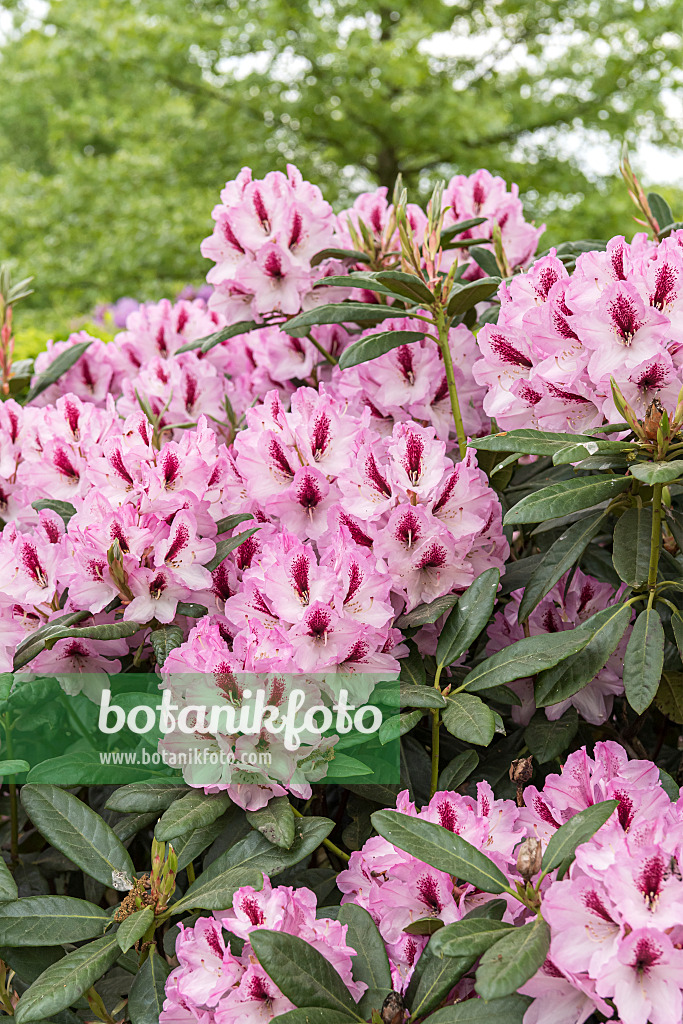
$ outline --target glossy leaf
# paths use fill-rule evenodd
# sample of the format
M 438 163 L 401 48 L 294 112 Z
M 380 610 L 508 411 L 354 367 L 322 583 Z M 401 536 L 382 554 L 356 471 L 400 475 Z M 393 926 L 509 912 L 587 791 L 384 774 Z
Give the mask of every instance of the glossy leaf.
M 312 326 L 324 324 L 342 324 L 349 323 L 372 324 L 396 316 L 396 310 L 391 307 L 382 305 L 354 302 L 347 302 L 339 304 L 330 304 L 319 306 L 299 314 L 288 321 L 282 328 L 289 336 L 300 337 L 307 335 Z
M 524 1016 L 531 1002 L 530 998 L 519 994 L 514 994 L 507 997 L 492 1000 L 470 999 L 438 1010 L 428 1018 L 427 1024 L 523 1024 Z
M 132 914 L 123 921 L 116 932 L 116 939 L 122 951 L 125 952 L 133 946 L 142 938 L 155 919 L 154 910 L 150 905 Z
M 411 611 L 398 617 L 395 622 L 395 626 L 400 629 L 412 628 L 435 622 L 455 605 L 458 599 L 455 595 L 450 594 L 437 598 L 429 603 L 420 605 Z
M 619 577 L 631 587 L 639 588 L 647 582 L 648 576 L 652 527 L 652 509 L 648 507 L 627 509 L 618 520 L 614 531 L 612 560 Z
M 352 958 L 352 973 L 354 980 L 365 983 L 368 987 L 368 1001 L 364 996 L 359 1005 L 359 1011 L 365 1018 L 369 1017 L 372 1007 L 367 1003 L 372 1001 L 372 991 L 392 989 L 391 973 L 385 945 L 376 925 L 369 913 L 363 908 L 352 903 L 348 903 L 341 907 L 337 920 L 343 925 L 348 925 L 346 944 L 356 951 Z
M 213 571 L 222 563 L 229 553 L 236 549 L 257 531 L 260 527 L 258 526 L 242 532 L 230 538 L 218 541 L 216 545 L 216 552 L 214 556 L 204 567 L 210 571 Z
M 519 608 L 518 621 L 523 622 L 562 577 L 579 559 L 590 542 L 598 533 L 606 517 L 605 512 L 598 512 L 570 525 L 551 546 L 533 572 L 525 588 Z
M 546 520 L 561 517 L 593 506 L 610 499 L 628 489 L 630 485 L 629 478 L 596 474 L 562 481 L 551 485 L 527 495 L 508 512 L 504 519 L 504 525 L 542 522 Z
M 497 290 L 501 282 L 500 276 L 490 276 L 466 283 L 460 287 L 456 285 L 449 298 L 447 313 L 449 317 L 460 316 L 480 302 L 490 298 Z
M 260 964 L 279 989 L 297 1006 L 319 1006 L 334 1011 L 348 1012 L 357 1020 L 363 1020 L 356 1012 L 356 1006 L 345 984 L 330 962 L 316 949 L 303 940 L 290 934 L 258 928 L 251 933 L 250 940 Z
M 339 369 L 345 369 L 374 359 L 400 346 L 423 340 L 427 332 L 404 330 L 391 330 L 363 337 L 348 347 L 341 355 L 339 361 Z
M 43 945 L 48 946 L 77 942 L 101 936 L 110 919 L 107 913 L 99 907 L 85 900 L 63 896 L 38 896 L 25 896 L 15 902 L 0 905 L 0 945 L 19 946 Z
M 624 605 L 618 605 L 602 610 L 583 623 L 583 628 L 591 631 L 590 639 L 581 651 L 538 675 L 535 684 L 535 700 L 538 707 L 547 707 L 568 699 L 593 680 L 606 664 L 621 640 L 632 616 L 631 607 Z
M 439 665 L 447 666 L 460 657 L 477 638 L 487 623 L 495 603 L 500 574 L 498 568 L 490 568 L 478 576 L 460 598 L 457 604 L 446 620 L 438 640 L 436 656 Z
M 155 836 L 158 841 L 171 841 L 196 829 L 210 824 L 222 815 L 231 804 L 228 794 L 224 792 L 207 796 L 202 789 L 194 789 L 174 801 L 162 815 L 155 829 Z
M 482 891 L 498 894 L 507 890 L 507 881 L 500 869 L 486 856 L 459 836 L 433 823 L 405 815 L 395 811 L 383 810 L 372 814 L 372 822 L 377 832 L 389 842 L 420 860 L 465 881 L 469 881 Z
M 583 442 L 592 444 L 596 443 L 596 439 L 583 435 L 574 435 L 560 432 L 542 431 L 531 428 L 521 428 L 509 431 L 503 431 L 483 437 L 470 439 L 469 445 L 477 450 L 503 452 L 544 456 L 553 456 L 558 452 L 572 445 Z
M 246 811 L 247 821 L 271 843 L 284 849 L 290 849 L 295 839 L 295 816 L 287 796 L 271 799 L 267 805 L 255 811 Z
M 420 708 L 412 712 L 392 716 L 384 720 L 378 732 L 378 737 L 380 744 L 385 745 L 390 742 L 395 741 L 412 730 L 419 722 L 423 717 L 426 712 Z
M 177 785 L 171 785 L 152 783 L 133 783 L 119 788 L 110 795 L 105 806 L 109 810 L 121 812 L 133 812 L 138 813 L 153 812 L 164 812 L 175 800 L 189 792 L 185 784 Z
M 443 723 L 449 733 L 458 739 L 477 745 L 486 746 L 492 741 L 495 731 L 495 719 L 492 711 L 482 700 L 475 695 L 463 692 L 451 695 L 446 698 L 447 705 L 442 717 Z
M 573 816 L 552 835 L 543 855 L 542 868 L 543 872 L 549 872 L 566 860 L 573 857 L 578 846 L 590 839 L 605 823 L 618 806 L 618 800 L 608 800 L 593 805 Z
M 92 344 L 93 338 L 86 341 L 80 342 L 63 350 L 38 377 L 29 390 L 26 400 L 27 404 L 31 402 L 53 384 L 76 363 Z
M 57 849 L 70 859 L 89 875 L 107 886 L 111 886 L 113 872 L 124 872 L 130 877 L 134 876 L 135 870 L 128 852 L 115 834 L 98 814 L 72 794 L 53 785 L 24 785 L 21 790 L 21 801 L 31 820 L 41 834 Z
M 544 920 L 538 918 L 533 922 L 517 928 L 492 946 L 484 953 L 476 974 L 475 990 L 482 998 L 487 1000 L 509 996 L 529 980 L 543 964 L 547 956 L 550 943 L 550 929 Z
M 144 624 L 130 621 L 120 621 L 112 623 L 108 623 L 87 627 L 65 627 L 57 629 L 45 637 L 45 648 L 50 650 L 59 639 L 85 639 L 105 641 L 126 638 L 136 634 L 140 630 L 145 628 Z
M 14 1021 L 19 1024 L 45 1020 L 70 1006 L 107 971 L 122 953 L 114 935 L 105 936 L 78 948 L 45 970 L 21 997 L 15 1009 Z
M 152 949 L 134 979 L 130 990 L 128 1002 L 128 1014 L 130 1018 L 131 1024 L 158 1024 L 165 997 L 165 984 L 171 969 L 159 954 Z
M 657 692 L 662 674 L 665 636 L 660 617 L 655 608 L 647 607 L 639 614 L 634 625 L 625 653 L 623 677 L 626 697 L 630 705 L 637 714 L 641 714 L 652 702 Z
M 543 634 L 522 639 L 489 657 L 472 670 L 465 678 L 467 692 L 478 692 L 528 676 L 532 676 L 554 666 L 584 648 L 590 639 L 590 633 L 580 628 L 553 634 Z
M 431 940 L 430 949 L 433 954 L 441 956 L 464 956 L 470 953 L 479 956 L 508 932 L 516 926 L 495 919 L 475 918 L 459 921 L 440 929 L 438 934 Z
M 667 485 L 683 477 L 683 460 L 673 460 L 668 462 L 639 462 L 631 464 L 630 469 L 631 475 L 640 481 L 649 485 L 659 484 Z

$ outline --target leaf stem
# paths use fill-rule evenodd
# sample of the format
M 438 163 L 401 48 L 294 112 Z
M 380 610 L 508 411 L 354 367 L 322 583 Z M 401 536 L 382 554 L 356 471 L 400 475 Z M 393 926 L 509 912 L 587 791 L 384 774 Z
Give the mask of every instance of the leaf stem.
M 321 344 L 309 333 L 306 337 L 331 365 L 337 365 L 338 361 L 331 353 L 327 352 Z
M 650 554 L 648 577 L 648 589 L 653 593 L 656 586 L 661 542 L 662 496 L 663 484 L 654 484 L 653 489 L 652 510 L 653 508 Z
M 443 357 L 450 400 L 455 426 L 460 458 L 461 460 L 465 457 L 467 445 L 467 437 L 464 427 L 461 413 L 448 337 L 448 325 L 445 312 L 442 307 L 437 307 L 435 311 L 436 315 L 436 325 L 439 336 L 438 344 Z

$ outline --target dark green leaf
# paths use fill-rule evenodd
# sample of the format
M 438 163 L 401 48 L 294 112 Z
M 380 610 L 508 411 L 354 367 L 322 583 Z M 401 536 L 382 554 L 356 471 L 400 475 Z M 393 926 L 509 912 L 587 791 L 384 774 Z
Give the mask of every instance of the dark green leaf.
M 357 1021 L 358 1018 L 349 1014 L 318 1007 L 302 1007 L 287 1012 L 277 1018 L 279 1024 L 347 1024 L 351 1021 Z
M 0 856 L 0 904 L 10 901 L 16 900 L 18 896 L 18 888 L 13 876 L 4 860 Z M 0 906 L 0 922 L 2 919 L 2 906 Z
M 442 716 L 444 727 L 455 737 L 469 743 L 482 746 L 487 746 L 493 738 L 495 731 L 495 719 L 492 711 L 482 700 L 473 694 L 465 693 L 456 693 L 447 697 L 447 706 Z
M 43 373 L 39 375 L 30 389 L 26 398 L 27 405 L 53 384 L 76 363 L 89 347 L 94 339 L 90 338 L 86 341 L 80 342 L 62 351 L 50 364 Z
M 656 707 L 672 721 L 678 724 L 683 724 L 683 672 L 664 671 L 655 698 Z
M 341 355 L 339 361 L 339 369 L 345 369 L 374 359 L 400 346 L 423 340 L 426 336 L 425 332 L 402 330 L 392 330 L 363 337 L 348 347 Z
M 133 783 L 119 788 L 109 797 L 105 806 L 109 810 L 121 812 L 132 812 L 139 813 L 164 811 L 176 800 L 188 792 L 188 787 L 184 785 L 168 785 L 160 783 Z
M 631 619 L 632 611 L 629 606 L 621 605 L 607 608 L 591 617 L 583 623 L 583 628 L 591 631 L 591 636 L 586 646 L 578 653 L 566 659 L 558 665 L 539 674 L 535 684 L 535 699 L 538 707 L 544 707 L 559 703 L 572 696 L 593 680 L 605 665 L 618 646 Z
M 543 856 L 542 867 L 543 872 L 549 872 L 569 858 L 573 858 L 577 847 L 591 838 L 605 823 L 618 806 L 618 800 L 608 800 L 593 805 L 573 816 L 552 835 Z
M 207 614 L 208 610 L 206 606 L 196 603 L 177 602 L 176 610 L 178 615 L 183 615 L 194 618 L 200 618 Z
M 384 305 L 354 302 L 344 302 L 346 303 L 321 305 L 299 314 L 283 325 L 283 330 L 289 335 L 295 337 L 306 336 L 312 326 L 324 324 L 342 324 L 346 323 L 373 324 L 392 317 L 396 317 L 396 309 Z
M 524 739 L 530 751 L 539 763 L 543 764 L 559 756 L 568 748 L 578 729 L 578 713 L 574 707 L 570 707 L 560 718 L 553 721 L 548 721 L 543 712 L 538 712 L 527 727 L 524 733 Z
M 664 791 L 672 802 L 676 802 L 680 796 L 680 788 L 675 780 L 667 772 L 660 768 L 659 771 L 661 784 Z
M 206 795 L 202 789 L 193 789 L 173 802 L 163 814 L 155 829 L 155 836 L 158 841 L 171 841 L 194 830 L 209 825 L 222 815 L 232 803 L 226 791 L 213 795 Z
M 640 714 L 650 705 L 656 694 L 660 683 L 663 665 L 665 636 L 660 617 L 655 608 L 646 607 L 637 617 L 626 650 L 623 675 L 626 698 L 636 713 Z
M 499 276 L 490 276 L 485 278 L 466 283 L 460 287 L 456 285 L 449 298 L 447 313 L 449 317 L 460 316 L 480 302 L 489 298 L 499 287 L 501 280 Z M 498 274 L 497 267 L 493 274 Z
M 409 713 L 396 715 L 384 720 L 378 732 L 378 737 L 380 744 L 384 745 L 390 742 L 395 741 L 412 730 L 424 716 L 425 712 L 422 708 Z
M 406 926 L 403 930 L 405 934 L 422 935 L 431 935 L 444 927 L 443 922 L 437 918 L 429 917 L 419 919 Z
M 486 222 L 487 218 L 483 217 L 478 217 L 459 222 L 444 229 L 441 233 L 441 242 L 444 244 L 452 240 L 458 235 L 474 227 Z
M 372 1009 L 373 993 L 378 990 L 392 990 L 391 972 L 384 942 L 370 914 L 361 907 L 350 902 L 341 907 L 338 917 L 340 924 L 348 926 L 346 944 L 357 952 L 352 958 L 352 972 L 354 980 L 363 982 L 369 987 L 358 1007 L 359 1012 L 364 1018 L 368 1018 Z
M 683 613 L 676 611 L 671 615 L 671 625 L 673 630 L 677 648 L 682 656 L 683 658 Z
M 171 969 L 153 947 L 133 981 L 128 1000 L 128 1014 L 130 1018 L 131 1024 L 158 1024 L 165 997 L 165 983 Z
M 290 849 L 295 839 L 295 816 L 287 797 L 283 796 L 270 800 L 266 806 L 255 811 L 246 811 L 247 821 L 271 843 L 284 849 Z
M 668 462 L 643 462 L 633 463 L 630 467 L 630 472 L 633 477 L 649 485 L 659 484 L 667 485 L 679 479 L 683 474 L 683 460 L 676 460 Z
M 477 450 L 505 452 L 543 456 L 552 456 L 571 445 L 581 442 L 595 443 L 595 439 L 585 435 L 576 435 L 537 430 L 532 428 L 520 428 L 515 430 L 505 431 L 479 438 L 474 438 L 468 443 Z
M 438 643 L 436 655 L 438 664 L 442 666 L 448 666 L 465 652 L 478 636 L 488 621 L 494 605 L 501 572 L 495 568 L 490 568 L 477 577 L 462 596 L 444 624 Z
M 507 513 L 504 519 L 504 525 L 542 522 L 546 520 L 563 516 L 584 509 L 589 508 L 611 498 L 628 489 L 630 483 L 629 478 L 596 474 L 558 482 L 526 496 Z
M 45 637 L 45 648 L 50 650 L 59 639 L 88 639 L 105 641 L 126 638 L 145 628 L 144 624 L 128 621 L 120 621 L 118 622 L 87 627 L 66 627 L 56 629 Z
M 392 288 L 395 292 L 412 301 L 422 303 L 428 307 L 434 303 L 434 297 L 424 281 L 416 275 L 397 270 L 390 271 L 379 271 L 374 276 L 378 282 Z
M 218 521 L 216 525 L 217 535 L 226 532 L 243 522 L 254 518 L 252 513 L 241 513 L 227 516 Z
M 457 596 L 450 594 L 438 598 L 427 604 L 420 605 L 411 611 L 398 617 L 395 622 L 395 626 L 400 629 L 404 629 L 417 627 L 434 622 L 457 603 Z
M 297 1006 L 319 1006 L 335 1011 L 348 1012 L 357 1020 L 361 1020 L 349 991 L 338 973 L 327 959 L 313 947 L 300 938 L 289 934 L 262 929 L 251 932 L 250 939 L 261 966 L 285 996 Z
M 249 332 L 263 326 L 253 321 L 240 321 L 220 330 L 208 336 L 187 343 L 175 351 L 176 355 L 188 351 L 200 349 L 205 353 L 209 351 L 217 345 L 232 338 Z
M 116 932 L 116 939 L 121 949 L 124 953 L 133 946 L 142 938 L 155 919 L 154 910 L 150 905 L 132 914 L 123 921 Z
M 426 683 L 426 672 L 424 658 L 413 641 L 409 641 L 407 646 L 409 651 L 408 657 L 401 659 L 400 664 L 400 677 L 401 681 L 408 685 L 420 687 L 424 687 Z M 395 692 L 395 684 L 392 684 L 389 694 Z
M 45 638 L 58 629 L 83 621 L 92 615 L 89 611 L 82 610 L 61 616 L 31 633 L 24 641 L 17 646 L 14 658 L 14 670 L 16 671 L 27 664 L 43 650 Z
M 652 509 L 648 507 L 628 508 L 617 521 L 614 532 L 612 563 L 621 580 L 637 589 L 647 582 L 648 577 L 652 526 Z
M 173 846 L 178 858 L 178 870 L 182 870 L 187 866 L 219 837 L 226 827 L 226 823 L 231 821 L 233 810 L 237 815 L 237 809 L 233 807 L 228 812 L 209 824 L 194 830 L 173 840 Z
M 660 229 L 664 228 L 669 225 L 674 221 L 674 216 L 670 206 L 662 196 L 654 192 L 647 193 L 647 200 L 651 211 L 658 223 Z
M 0 777 L 20 774 L 29 771 L 30 765 L 28 761 L 16 759 L 0 761 Z
M 238 548 L 241 544 L 255 533 L 260 527 L 258 526 L 242 532 L 230 538 L 218 542 L 216 546 L 216 553 L 212 559 L 204 567 L 210 571 L 213 571 L 222 563 L 229 553 Z
M 26 896 L 14 902 L 0 905 L 0 943 L 11 946 L 60 945 L 101 936 L 110 919 L 106 912 L 99 907 L 85 900 L 63 896 Z
M 412 1011 L 413 1017 L 417 1018 L 429 1013 L 439 1005 L 464 974 L 471 968 L 476 958 L 471 955 L 456 958 L 432 956 L 430 952 L 430 942 L 418 960 L 405 998 Z
M 128 853 L 116 835 L 98 814 L 72 794 L 53 785 L 24 785 L 21 790 L 21 801 L 31 820 L 38 830 L 53 846 L 70 859 L 89 875 L 107 886 L 111 886 L 113 872 L 124 872 L 130 877 L 134 877 L 135 869 Z
M 377 832 L 389 842 L 420 860 L 465 881 L 469 881 L 483 892 L 501 893 L 507 890 L 507 880 L 498 867 L 486 856 L 459 836 L 433 823 L 405 815 L 395 811 L 383 810 L 372 814 L 372 822 Z
M 171 651 L 180 646 L 183 642 L 184 637 L 183 632 L 178 626 L 172 625 L 164 625 L 152 631 L 149 638 L 153 648 L 158 667 L 162 667 Z
M 488 1000 L 512 995 L 536 973 L 546 959 L 550 943 L 550 929 L 544 920 L 538 918 L 532 922 L 516 929 L 510 934 L 500 940 L 484 953 L 476 974 L 475 990 L 484 999 Z
M 525 589 L 518 612 L 518 621 L 523 622 L 560 579 L 579 559 L 592 538 L 596 536 L 607 514 L 602 511 L 584 518 L 568 527 L 551 546 L 533 572 Z
M 515 928 L 515 925 L 493 919 L 473 918 L 459 921 L 442 928 L 436 936 L 431 940 L 430 949 L 434 955 L 443 956 L 465 956 L 469 954 L 479 956 L 508 931 Z
M 68 526 L 69 521 L 76 512 L 76 508 L 69 502 L 53 499 L 39 499 L 30 503 L 37 512 L 45 509 L 53 511 L 61 517 L 65 525 Z
M 115 935 L 107 935 L 75 950 L 46 969 L 22 996 L 15 1009 L 16 1024 L 45 1020 L 72 1004 L 105 973 L 121 954 Z
M 504 998 L 491 1000 L 471 999 L 438 1010 L 428 1018 L 428 1024 L 523 1024 L 524 1016 L 531 1002 L 530 997 L 514 994 Z
M 550 668 L 583 649 L 590 639 L 590 632 L 579 628 L 558 633 L 533 636 L 520 640 L 489 657 L 470 672 L 465 678 L 466 689 L 470 692 L 478 692 L 528 676 L 532 675 Z
M 469 254 L 484 271 L 486 274 L 493 275 L 500 274 L 497 261 L 493 252 L 486 248 L 475 246 L 469 249 Z
M 467 750 L 453 758 L 439 776 L 438 785 L 438 790 L 456 790 L 463 784 L 476 768 L 479 762 L 479 756 L 475 751 Z
M 340 260 L 341 261 L 347 260 L 356 263 L 360 262 L 365 263 L 370 263 L 370 257 L 362 251 L 331 247 L 320 251 L 311 257 L 310 264 L 313 267 L 317 266 L 324 261 L 328 259 Z

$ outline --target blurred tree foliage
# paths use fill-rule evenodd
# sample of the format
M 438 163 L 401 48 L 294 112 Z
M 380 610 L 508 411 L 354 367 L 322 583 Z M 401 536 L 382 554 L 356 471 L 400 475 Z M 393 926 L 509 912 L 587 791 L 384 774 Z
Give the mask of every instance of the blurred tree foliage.
M 548 244 L 563 237 L 598 237 L 633 229 L 628 199 L 616 176 L 602 178 L 587 171 L 586 144 L 600 149 L 621 138 L 677 145 L 683 132 L 661 103 L 683 61 L 680 0 L 336 0 L 51 0 L 5 0 L 3 10 L 8 26 L 0 51 L 0 257 L 37 276 L 34 306 L 86 311 L 96 300 L 128 294 L 153 299 L 205 274 L 198 241 L 210 231 L 210 212 L 223 182 L 248 163 L 258 176 L 291 160 L 339 207 L 364 188 L 380 183 L 391 186 L 399 171 L 416 195 L 428 192 L 431 179 L 484 166 L 518 183 L 530 213 L 549 221 Z

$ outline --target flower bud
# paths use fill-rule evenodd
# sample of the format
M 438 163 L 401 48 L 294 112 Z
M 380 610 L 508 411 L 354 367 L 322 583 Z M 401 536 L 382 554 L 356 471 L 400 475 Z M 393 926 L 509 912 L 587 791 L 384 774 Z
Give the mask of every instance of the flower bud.
M 386 998 L 383 1004 L 380 1016 L 382 1024 L 402 1024 L 405 1013 L 405 1007 L 402 998 L 398 992 L 392 991 Z
M 524 839 L 519 848 L 517 858 L 517 869 L 526 883 L 534 876 L 540 871 L 542 862 L 542 846 L 541 841 L 536 837 Z
M 643 428 L 644 434 L 647 439 L 652 441 L 657 439 L 658 430 L 664 411 L 660 401 L 656 397 L 650 404 L 646 412 L 645 418 L 643 422 Z

